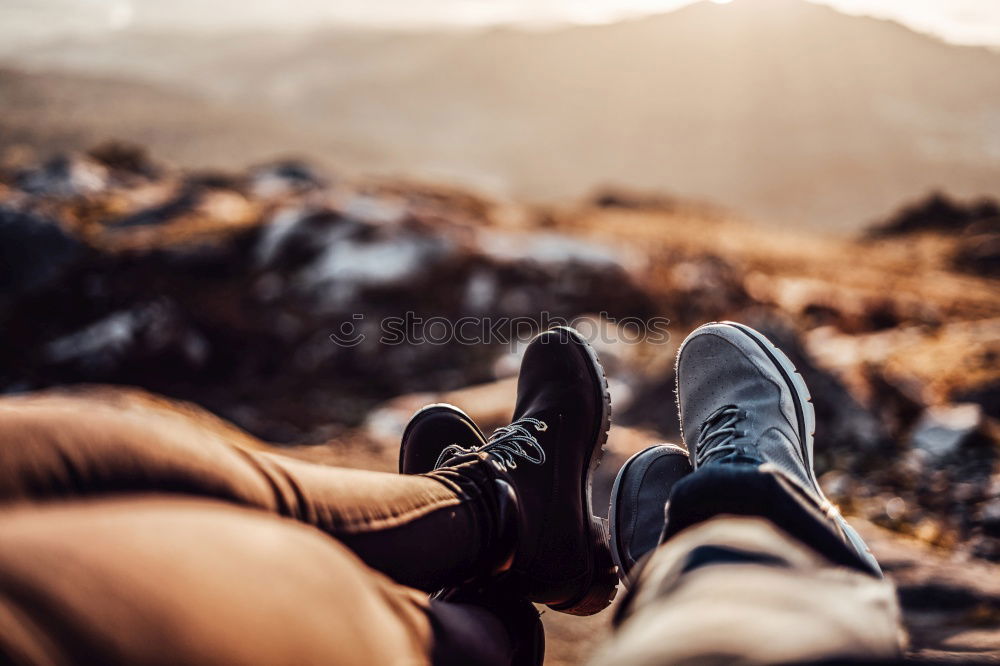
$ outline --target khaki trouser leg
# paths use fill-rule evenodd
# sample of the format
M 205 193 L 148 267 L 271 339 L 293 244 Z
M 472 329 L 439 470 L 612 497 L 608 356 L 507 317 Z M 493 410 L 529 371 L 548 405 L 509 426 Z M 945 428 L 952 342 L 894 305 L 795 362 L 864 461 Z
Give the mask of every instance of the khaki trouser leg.
M 14 507 L 0 512 L 0 661 L 36 664 L 176 664 L 401 665 L 427 664 L 433 638 L 426 596 L 374 572 L 345 547 L 316 529 L 257 511 L 208 500 L 155 497 L 133 497 Z
M 899 609 L 892 584 L 847 568 L 835 566 L 762 519 L 721 516 L 682 531 L 653 552 L 618 612 L 616 634 L 592 661 L 593 665 L 642 666 L 695 663 L 792 663 L 844 659 L 892 659 L 899 656 L 902 638 Z
M 340 468 L 308 463 L 265 451 L 249 437 L 189 407 L 190 414 L 167 408 L 151 409 L 142 404 L 119 404 L 75 397 L 42 395 L 30 397 L 0 399 L 0 507 L 26 502 L 47 502 L 148 493 L 216 499 L 290 518 L 318 528 L 355 551 L 369 565 L 403 584 L 430 591 L 466 580 L 490 554 L 483 551 L 496 527 L 491 521 L 492 486 L 482 465 L 471 463 L 427 475 L 411 476 Z

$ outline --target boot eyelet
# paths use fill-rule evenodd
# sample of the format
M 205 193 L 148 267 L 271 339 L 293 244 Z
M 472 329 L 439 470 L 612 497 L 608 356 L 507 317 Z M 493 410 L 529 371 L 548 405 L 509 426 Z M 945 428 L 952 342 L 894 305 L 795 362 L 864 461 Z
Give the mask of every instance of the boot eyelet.
M 539 424 L 535 426 L 537 432 L 545 432 L 548 428 L 548 427 L 546 423 L 542 421 L 539 421 Z

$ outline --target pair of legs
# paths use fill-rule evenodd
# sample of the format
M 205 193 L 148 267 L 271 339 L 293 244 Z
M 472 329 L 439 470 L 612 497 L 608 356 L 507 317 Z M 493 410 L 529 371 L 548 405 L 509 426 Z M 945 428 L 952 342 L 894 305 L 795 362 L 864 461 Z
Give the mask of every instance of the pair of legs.
M 471 645 L 507 660 L 511 651 L 502 622 L 485 610 L 429 602 L 427 592 L 472 578 L 490 558 L 491 536 L 492 490 L 475 464 L 418 477 L 318 466 L 230 442 L 214 432 L 144 405 L 125 407 L 74 397 L 38 396 L 0 401 L 0 663 L 55 664 L 103 663 L 329 664 L 424 664 L 437 652 L 466 649 L 461 630 L 496 639 Z
M 607 394 L 599 364 L 585 343 L 564 329 L 541 336 L 525 354 L 514 422 L 488 439 L 457 409 L 438 406 L 418 413 L 404 436 L 400 476 L 305 464 L 239 444 L 208 429 L 151 421 L 148 414 L 64 398 L 8 399 L 0 411 L 0 655 L 16 663 L 252 663 L 477 664 L 538 663 L 541 650 L 541 631 L 529 600 L 578 615 L 598 612 L 610 602 L 614 587 L 604 526 L 589 514 L 589 483 L 608 429 Z M 891 588 L 877 577 L 818 499 L 786 469 L 772 471 L 748 450 L 758 444 L 726 434 L 743 431 L 711 417 L 682 418 L 682 422 L 715 424 L 694 446 L 696 472 L 664 473 L 662 450 L 624 467 L 616 486 L 615 535 L 610 548 L 631 586 L 616 615 L 616 636 L 597 659 L 603 663 L 658 663 L 739 656 L 751 661 L 893 657 L 898 649 L 896 612 Z M 747 492 L 761 500 L 745 512 Z

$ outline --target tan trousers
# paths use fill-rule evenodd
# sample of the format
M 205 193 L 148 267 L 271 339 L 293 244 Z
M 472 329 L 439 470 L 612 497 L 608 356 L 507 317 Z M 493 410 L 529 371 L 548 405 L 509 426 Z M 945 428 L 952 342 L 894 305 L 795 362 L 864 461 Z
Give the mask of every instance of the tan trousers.
M 475 646 L 444 657 L 458 663 L 505 663 L 509 647 L 502 623 L 480 609 L 436 614 L 424 591 L 462 582 L 483 556 L 484 533 L 477 467 L 413 477 L 309 464 L 260 450 L 249 437 L 200 413 L 188 414 L 128 401 L 120 403 L 42 396 L 0 399 L 0 663 L 53 664 L 388 664 L 427 664 L 455 640 L 440 640 L 458 616 L 463 635 L 482 636 Z
M 665 664 L 759 664 L 889 660 L 899 659 L 904 638 L 894 587 L 886 581 L 834 564 L 760 518 L 721 516 L 684 530 L 657 549 L 645 564 L 616 617 L 617 631 L 592 662 L 594 666 L 657 666 Z

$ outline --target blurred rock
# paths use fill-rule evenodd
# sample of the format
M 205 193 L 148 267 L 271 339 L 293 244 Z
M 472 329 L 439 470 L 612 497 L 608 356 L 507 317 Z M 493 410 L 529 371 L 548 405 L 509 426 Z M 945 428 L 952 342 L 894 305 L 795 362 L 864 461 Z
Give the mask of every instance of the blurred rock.
M 183 215 L 190 213 L 198 204 L 201 193 L 198 189 L 186 187 L 162 204 L 145 208 L 133 214 L 122 217 L 111 222 L 109 226 L 117 229 L 133 227 L 164 224 L 172 221 Z
M 393 395 L 438 388 L 455 388 L 490 380 L 504 340 L 461 341 L 449 330 L 435 341 L 429 328 L 410 330 L 391 344 L 383 344 L 387 320 L 447 323 L 475 314 L 490 322 L 522 318 L 538 325 L 542 314 L 568 319 L 609 306 L 619 315 L 649 315 L 653 303 L 612 250 L 560 234 L 533 235 L 490 227 L 488 203 L 447 190 L 344 187 L 326 199 L 311 196 L 324 183 L 304 165 L 289 163 L 259 168 L 247 175 L 216 173 L 172 174 L 141 182 L 127 175 L 145 169 L 142 155 L 105 151 L 105 165 L 84 157 L 72 164 L 97 164 L 109 177 L 91 182 L 94 190 L 59 209 L 87 233 L 78 239 L 17 213 L 1 226 L 8 234 L 49 229 L 40 239 L 89 249 L 72 282 L 62 282 L 44 263 L 11 261 L 19 285 L 32 286 L 32 298 L 20 305 L 12 326 L 0 332 L 0 383 L 31 387 L 92 380 L 134 383 L 196 400 L 261 433 L 289 433 L 331 422 L 358 423 L 368 407 Z M 54 169 L 34 170 L 30 186 L 42 205 L 70 190 L 37 180 Z M 57 249 L 38 248 L 53 266 L 65 260 Z M 255 185 L 269 190 L 279 202 L 261 201 Z M 233 383 L 240 383 L 239 399 L 225 395 Z M 348 330 L 348 344 L 330 337 Z
M 667 285 L 672 295 L 669 311 L 675 312 L 677 321 L 698 324 L 718 317 L 718 313 L 730 313 L 746 307 L 751 301 L 744 287 L 743 274 L 732 262 L 716 256 L 702 256 L 689 258 L 673 262 L 669 269 Z
M 109 169 L 116 176 L 139 176 L 145 179 L 154 179 L 162 174 L 162 169 L 153 162 L 144 148 L 138 145 L 116 141 L 111 141 L 99 145 L 87 152 L 87 156 L 95 160 Z
M 864 290 L 847 288 L 839 284 L 813 279 L 775 277 L 758 273 L 750 273 L 745 280 L 746 290 L 756 301 L 772 304 L 785 312 L 795 315 L 797 321 L 812 328 L 831 326 L 842 332 L 857 333 L 891 329 L 906 320 L 915 318 L 924 319 L 928 315 L 926 304 L 893 298 L 880 289 Z
M 84 244 L 62 229 L 56 222 L 31 213 L 17 211 L 5 206 L 0 206 L 0 320 L 4 315 L 5 306 L 23 294 L 42 288 L 58 280 L 83 253 Z
M 952 262 L 956 269 L 965 272 L 988 277 L 1000 277 L 1000 215 L 971 225 L 965 235 L 961 238 L 952 258 Z
M 414 223 L 401 220 L 395 223 L 374 223 L 328 211 L 319 210 L 298 215 L 285 210 L 263 234 L 255 250 L 259 266 L 264 269 L 282 267 L 289 275 L 285 283 L 299 299 L 303 299 L 320 314 L 363 311 L 362 301 L 370 292 L 400 289 L 408 292 L 429 280 L 442 265 L 456 259 L 458 250 L 448 237 Z
M 485 230 L 476 234 L 477 243 L 484 255 L 503 262 L 516 261 L 531 262 L 543 267 L 558 267 L 568 264 L 575 264 L 599 267 L 620 266 L 620 258 L 611 249 L 560 234 L 546 232 L 540 233 L 516 233 L 500 231 Z
M 55 157 L 39 167 L 22 171 L 16 178 L 16 182 L 19 187 L 30 194 L 57 197 L 74 197 L 90 195 L 104 190 L 109 185 L 109 176 L 108 169 L 98 161 L 85 156 L 70 154 Z
M 249 182 L 251 191 L 255 196 L 263 198 L 273 198 L 299 194 L 324 187 L 328 181 L 309 165 L 303 162 L 295 160 L 286 160 L 279 162 L 262 165 L 251 169 L 249 173 Z
M 955 393 L 952 397 L 958 402 L 970 402 L 978 404 L 983 410 L 985 414 L 995 419 L 1000 419 L 1000 381 L 994 381 L 975 387 L 964 389 Z M 998 360 L 994 358 L 994 363 Z
M 1000 204 L 993 200 L 985 199 L 967 204 L 958 203 L 941 192 L 935 192 L 920 201 L 902 209 L 892 217 L 872 227 L 868 234 L 872 237 L 881 237 L 927 231 L 943 232 L 950 234 L 959 234 L 971 225 L 984 220 L 1000 217 Z
M 929 407 L 923 413 L 914 427 L 911 437 L 911 445 L 916 448 L 925 451 L 935 459 L 939 460 L 956 454 L 965 446 L 974 443 L 982 438 L 983 416 L 981 406 L 974 404 L 958 404 L 953 405 Z
M 745 276 L 741 267 L 729 259 L 712 254 L 689 254 L 685 252 L 675 252 L 654 259 L 653 269 L 657 288 L 660 293 L 660 305 L 663 312 L 669 312 L 672 326 L 692 328 L 711 320 L 731 318 L 755 302 L 745 287 Z
M 1000 497 L 987 501 L 980 509 L 979 521 L 982 525 L 984 531 L 987 535 L 995 537 L 1000 537 Z
M 592 196 L 591 203 L 595 206 L 603 208 L 648 209 L 669 211 L 674 209 L 678 202 L 674 199 L 659 193 L 634 191 L 618 187 L 613 188 L 609 187 L 599 191 Z
M 133 380 L 142 377 L 143 372 L 152 369 L 162 377 L 197 369 L 204 365 L 210 353 L 208 342 L 198 332 L 183 321 L 183 317 L 174 305 L 165 301 L 159 301 L 116 312 L 91 323 L 85 327 L 50 342 L 42 348 L 42 360 L 55 367 L 66 367 L 83 378 L 94 379 Z

